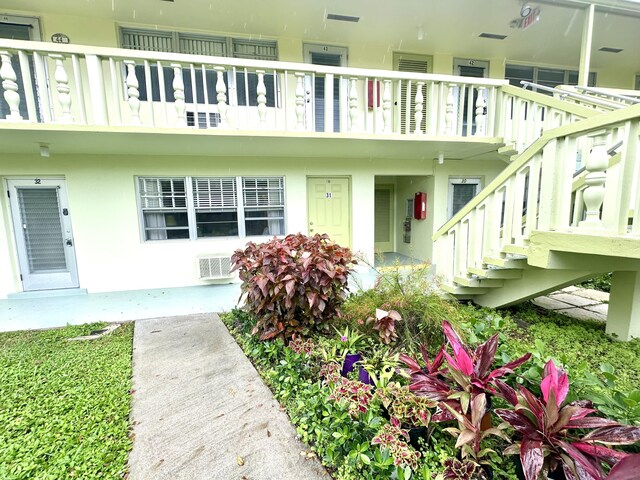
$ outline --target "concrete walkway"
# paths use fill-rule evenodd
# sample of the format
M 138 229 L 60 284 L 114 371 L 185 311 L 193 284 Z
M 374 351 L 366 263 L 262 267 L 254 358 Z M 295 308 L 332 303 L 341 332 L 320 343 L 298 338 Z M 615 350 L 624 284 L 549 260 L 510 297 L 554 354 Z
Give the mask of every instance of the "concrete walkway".
M 582 320 L 598 320 L 606 323 L 608 309 L 609 293 L 573 286 L 533 299 L 533 303 L 545 309 L 566 315 L 570 317 Z
M 131 480 L 218 480 L 313 480 L 330 478 L 316 458 L 300 454 L 306 451 L 305 446 L 296 440 L 296 433 L 289 420 L 215 313 L 186 315 L 136 321 L 133 358 L 133 403 L 132 418 L 134 443 L 129 462 Z

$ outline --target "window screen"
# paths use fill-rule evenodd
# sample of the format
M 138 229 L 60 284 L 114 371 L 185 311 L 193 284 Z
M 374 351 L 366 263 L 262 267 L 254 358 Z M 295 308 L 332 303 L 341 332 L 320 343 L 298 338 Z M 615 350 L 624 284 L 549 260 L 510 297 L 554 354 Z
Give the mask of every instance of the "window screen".
M 190 239 L 213 237 L 260 235 L 284 235 L 284 177 L 199 177 L 157 178 L 139 177 L 138 187 L 143 235 L 145 240 Z
M 189 238 L 189 230 L 187 208 L 187 196 L 185 188 L 185 180 L 181 178 L 139 178 L 139 185 L 140 200 L 143 218 L 143 227 L 146 240 L 157 240 Z
M 280 235 L 284 233 L 284 190 L 283 179 L 280 177 L 268 177 L 264 178 L 250 177 L 248 178 L 243 178 L 243 200 L 245 212 L 245 227 L 247 235 Z
M 206 237 L 233 236 L 238 235 L 237 198 L 235 177 L 221 178 L 193 178 L 192 182 L 193 190 L 193 198 L 196 217 L 197 238 Z

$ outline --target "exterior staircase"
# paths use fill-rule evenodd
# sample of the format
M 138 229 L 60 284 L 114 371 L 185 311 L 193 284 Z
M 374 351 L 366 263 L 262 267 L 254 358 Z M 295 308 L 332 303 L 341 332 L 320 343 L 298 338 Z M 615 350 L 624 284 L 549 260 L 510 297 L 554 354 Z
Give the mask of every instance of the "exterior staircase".
M 640 336 L 640 114 L 640 104 L 604 112 L 586 108 L 576 104 L 569 104 L 572 116 L 582 112 L 579 119 L 555 128 L 548 128 L 526 148 L 521 149 L 517 141 L 502 148 L 498 153 L 513 158 L 504 171 L 469 203 L 434 234 L 434 262 L 444 290 L 461 299 L 469 299 L 480 305 L 498 307 L 511 305 L 581 281 L 605 272 L 614 272 L 607 331 L 623 339 Z

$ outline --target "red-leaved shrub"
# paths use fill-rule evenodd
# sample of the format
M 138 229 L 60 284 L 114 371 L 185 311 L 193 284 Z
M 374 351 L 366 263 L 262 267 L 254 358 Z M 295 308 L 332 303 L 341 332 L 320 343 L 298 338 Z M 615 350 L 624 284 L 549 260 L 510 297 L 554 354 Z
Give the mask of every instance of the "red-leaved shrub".
M 257 319 L 253 334 L 260 333 L 260 338 L 264 340 L 283 335 L 287 339 L 296 334 L 307 335 L 310 330 L 321 330 L 338 313 L 347 289 L 348 276 L 354 261 L 350 250 L 331 242 L 327 235 L 306 236 L 301 234 L 291 234 L 282 239 L 275 238 L 259 245 L 249 242 L 244 250 L 237 250 L 232 257 L 233 271 L 238 270 L 242 285 L 242 293 L 246 295 L 245 306 Z

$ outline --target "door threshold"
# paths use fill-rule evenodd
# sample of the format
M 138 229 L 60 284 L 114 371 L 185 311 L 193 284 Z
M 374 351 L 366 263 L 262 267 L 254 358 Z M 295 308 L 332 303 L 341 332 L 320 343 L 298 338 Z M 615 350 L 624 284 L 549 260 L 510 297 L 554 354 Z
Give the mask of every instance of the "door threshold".
M 57 289 L 45 290 L 29 291 L 13 293 L 7 295 L 7 299 L 27 299 L 44 298 L 53 297 L 70 296 L 87 295 L 87 288 L 66 288 L 64 289 Z

